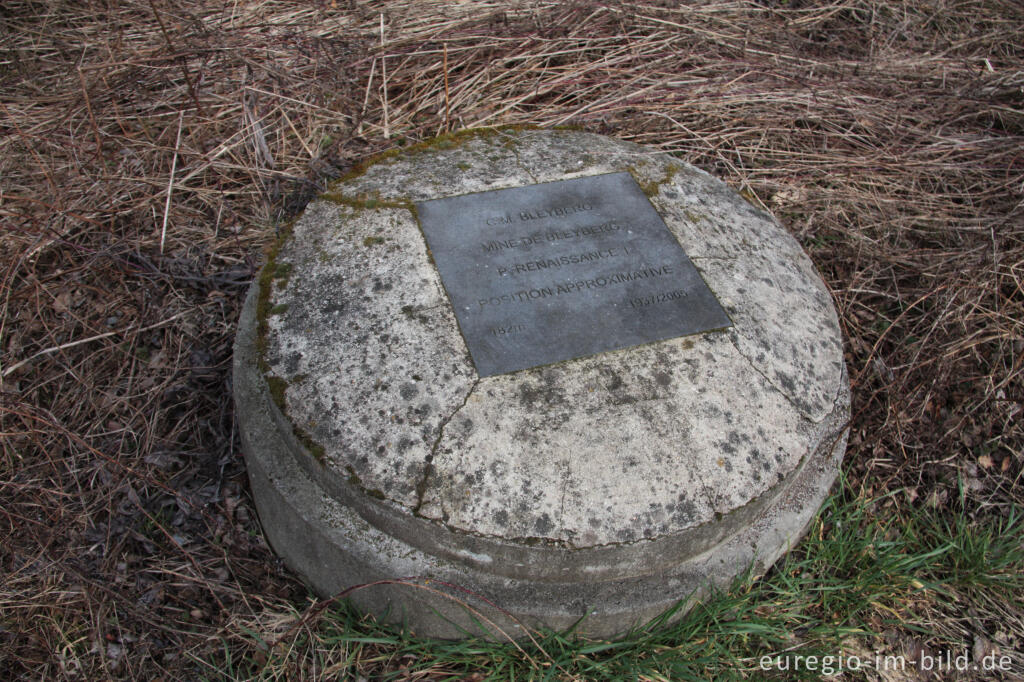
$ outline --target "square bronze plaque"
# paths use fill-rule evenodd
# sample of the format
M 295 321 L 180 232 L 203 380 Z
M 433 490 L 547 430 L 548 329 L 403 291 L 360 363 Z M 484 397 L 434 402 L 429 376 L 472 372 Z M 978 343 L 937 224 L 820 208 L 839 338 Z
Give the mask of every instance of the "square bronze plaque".
M 730 319 L 629 172 L 619 172 L 425 201 L 416 204 L 420 223 L 479 375 L 490 376 L 655 341 L 730 326 Z

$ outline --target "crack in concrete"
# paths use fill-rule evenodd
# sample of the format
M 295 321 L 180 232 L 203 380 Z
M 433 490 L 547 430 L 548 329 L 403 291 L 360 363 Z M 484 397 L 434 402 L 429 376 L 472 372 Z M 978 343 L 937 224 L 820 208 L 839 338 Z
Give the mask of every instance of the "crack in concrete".
M 850 394 L 848 369 L 843 359 L 839 383 L 834 397 L 832 401 L 832 407 L 828 414 L 823 418 L 821 423 L 828 419 L 836 414 L 837 410 L 844 409 L 849 410 L 850 404 Z M 850 419 L 848 415 L 844 429 L 850 427 Z M 839 403 L 845 398 L 845 406 Z
M 805 409 L 800 406 L 787 392 L 774 383 L 739 347 L 732 334 L 726 334 L 728 339 L 737 352 L 747 363 L 758 374 L 795 409 L 801 418 L 805 419 L 812 424 L 818 425 L 824 422 L 828 415 L 823 416 L 821 419 L 816 420 L 805 413 Z
M 559 514 L 559 523 L 565 528 L 564 518 L 565 502 L 568 486 L 568 482 L 570 478 L 571 468 L 569 461 L 564 461 L 564 470 L 562 473 L 562 487 Z
M 434 472 L 434 467 L 432 463 L 447 426 L 452 420 L 466 405 L 470 397 L 481 382 L 481 378 L 477 377 L 466 393 L 462 401 L 454 411 L 440 422 L 438 434 L 425 458 L 425 464 L 422 476 L 415 486 L 417 501 L 411 512 L 417 517 L 423 504 L 429 478 Z
M 716 510 L 715 499 L 712 495 L 704 479 L 699 472 L 699 468 L 695 466 L 692 472 L 703 492 L 709 507 L 713 514 L 719 514 Z M 714 519 L 709 519 L 696 525 L 701 525 Z
M 446 418 L 442 421 L 439 427 L 438 435 L 431 448 L 430 457 L 432 459 L 436 452 L 443 437 L 445 429 L 454 417 L 464 408 L 467 403 L 469 398 L 481 382 L 481 378 L 477 377 L 467 392 L 459 406 Z
M 689 255 L 691 260 L 714 260 L 738 262 L 750 258 L 765 258 L 766 254 L 765 249 L 753 244 L 744 241 L 738 244 L 730 245 L 734 248 L 727 249 L 722 246 L 715 247 L 720 251 L 725 252 L 720 255 L 711 255 L 707 254 L 697 255 Z
M 516 159 L 516 165 L 529 176 L 533 183 L 538 183 L 539 181 L 527 167 L 522 162 L 517 149 L 516 148 L 514 139 L 509 135 L 502 133 L 500 134 L 507 139 L 506 147 L 512 152 Z
M 698 256 L 690 255 L 689 257 L 691 261 L 709 260 L 732 261 L 739 261 L 741 258 L 741 256 Z

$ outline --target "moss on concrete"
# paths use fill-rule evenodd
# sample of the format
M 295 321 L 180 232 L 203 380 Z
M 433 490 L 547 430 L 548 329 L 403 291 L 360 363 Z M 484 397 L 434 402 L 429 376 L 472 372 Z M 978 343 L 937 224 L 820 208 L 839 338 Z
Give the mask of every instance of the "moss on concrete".
M 346 480 L 351 485 L 357 488 L 362 492 L 370 497 L 380 500 L 386 499 L 386 497 L 382 491 L 378 489 L 370 489 L 363 485 L 360 478 L 351 466 L 347 466 L 346 469 L 348 476 Z
M 680 167 L 674 164 L 669 164 L 663 173 L 661 179 L 644 179 L 645 174 L 641 171 L 641 167 L 630 167 L 629 170 L 645 195 L 650 198 L 658 195 L 663 185 L 672 181 L 675 176 L 679 171 Z
M 268 255 L 268 261 L 261 270 L 257 279 L 258 290 L 256 316 L 257 329 L 256 340 L 256 359 L 259 367 L 264 373 L 269 369 L 266 359 L 268 324 L 267 320 L 270 314 L 270 297 L 273 280 L 273 271 L 277 248 L 275 247 Z
M 386 200 L 382 199 L 378 196 L 357 195 L 356 197 L 347 196 L 336 190 L 331 190 L 320 195 L 319 199 L 343 206 L 346 206 L 357 211 L 390 208 L 404 209 L 409 210 L 411 206 L 411 202 L 406 201 Z
M 324 447 L 312 439 L 309 434 L 294 424 L 293 420 L 288 416 L 285 394 L 291 382 L 281 377 L 269 373 L 270 369 L 266 359 L 268 328 L 268 320 L 270 316 L 284 313 L 289 307 L 285 304 L 271 305 L 271 293 L 275 283 L 279 287 L 286 287 L 293 270 L 293 264 L 277 261 L 282 245 L 292 236 L 293 223 L 289 222 L 280 230 L 277 238 L 268 249 L 266 261 L 257 278 L 257 284 L 255 358 L 257 365 L 267 384 L 268 391 L 273 402 L 292 426 L 293 434 L 306 450 L 321 464 L 325 462 L 326 452 Z M 293 382 L 302 380 L 306 377 L 300 376 L 293 378 Z
M 320 464 L 324 464 L 326 459 L 326 452 L 324 447 L 312 439 L 305 431 L 293 426 L 296 437 L 305 448 Z
M 507 125 L 494 127 L 469 128 L 451 132 L 404 147 L 394 147 L 357 163 L 345 174 L 335 182 L 334 186 L 342 185 L 365 174 L 369 168 L 398 156 L 413 155 L 436 149 L 446 150 L 456 148 L 468 140 L 494 137 L 503 133 L 527 130 L 540 130 L 541 126 L 527 125 Z M 329 192 L 324 196 L 330 198 L 331 193 Z
M 288 416 L 286 401 L 286 392 L 289 385 L 305 379 L 304 375 L 296 376 L 291 382 L 279 376 L 264 374 L 269 394 L 273 402 L 292 426 L 293 434 L 303 447 L 318 461 L 323 464 L 327 455 L 324 447 L 312 439 L 309 433 L 295 425 L 294 421 Z
M 282 412 L 286 411 L 285 395 L 288 383 L 285 379 L 274 375 L 264 376 L 267 383 L 269 393 L 274 403 Z
M 286 286 L 291 274 L 293 267 L 291 263 L 277 263 L 273 270 L 273 279 L 282 287 Z

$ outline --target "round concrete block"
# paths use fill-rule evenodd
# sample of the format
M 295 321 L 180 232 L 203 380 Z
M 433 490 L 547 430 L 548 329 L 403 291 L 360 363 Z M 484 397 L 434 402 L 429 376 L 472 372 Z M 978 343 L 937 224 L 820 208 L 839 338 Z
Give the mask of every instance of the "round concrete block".
M 234 369 L 237 412 L 257 509 L 271 546 L 321 595 L 334 595 L 354 585 L 393 580 L 352 591 L 357 606 L 406 624 L 423 636 L 522 635 L 522 625 L 564 628 L 576 623 L 591 636 L 613 636 L 754 566 L 761 573 L 800 537 L 834 481 L 845 446 L 850 396 L 837 317 L 828 292 L 799 244 L 771 217 L 701 170 L 636 145 L 575 131 L 488 130 L 446 138 L 370 164 L 309 205 L 273 254 L 246 302 L 237 337 Z M 504 222 L 499 256 L 486 246 L 456 255 L 462 241 L 444 242 L 453 230 L 489 230 L 488 222 Z M 488 300 L 498 301 L 507 326 L 477 326 L 472 315 L 490 313 Z M 499 364 L 485 367 L 483 343 L 501 335 Z M 523 235 L 560 241 L 553 259 Z M 507 302 L 497 292 L 476 295 L 484 284 L 510 285 Z M 620 276 L 612 260 L 640 257 Z M 648 210 L 652 221 L 642 230 L 629 221 Z M 550 300 L 536 301 L 516 290 L 550 292 Z M 630 247 L 648 237 L 653 240 L 638 257 Z M 696 319 L 706 313 L 712 321 L 690 334 Z M 474 302 L 457 311 L 453 302 L 468 294 Z M 504 372 L 506 358 L 526 368 Z M 638 326 L 657 328 L 647 341 Z M 526 194 L 494 192 L 527 187 Z

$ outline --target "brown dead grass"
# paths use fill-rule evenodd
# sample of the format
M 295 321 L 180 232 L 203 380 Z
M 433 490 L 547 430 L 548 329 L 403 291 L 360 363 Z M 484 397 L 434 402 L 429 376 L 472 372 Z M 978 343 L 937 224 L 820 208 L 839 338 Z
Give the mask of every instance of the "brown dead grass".
M 0 360 L 0 572 L 0 667 L 16 678 L 191 678 L 224 638 L 237 647 L 239 626 L 285 622 L 305 593 L 272 556 L 258 533 L 233 424 L 229 369 L 233 331 L 242 295 L 278 223 L 294 214 L 330 179 L 367 154 L 463 127 L 503 124 L 574 125 L 667 150 L 721 177 L 778 216 L 808 250 L 832 291 L 840 313 L 854 389 L 854 415 L 847 468 L 867 495 L 905 487 L 896 505 L 928 503 L 940 512 L 963 490 L 976 514 L 1001 514 L 1020 494 L 1024 424 L 1024 11 L 1011 0 L 929 0 L 898 7 L 866 0 L 807 3 L 719 1 L 682 8 L 673 3 L 420 1 L 302 3 L 270 0 L 239 3 L 142 1 L 69 3 L 11 0 L 0 7 Z

